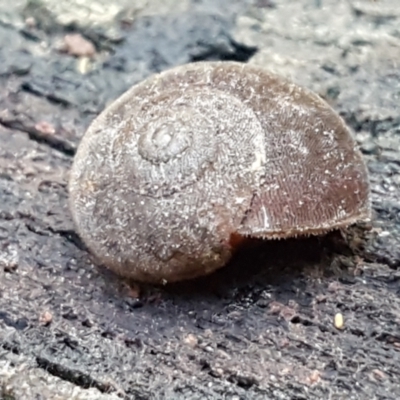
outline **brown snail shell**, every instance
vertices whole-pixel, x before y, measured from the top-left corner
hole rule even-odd
[[[369,185],[367,171],[361,155],[351,134],[340,117],[317,95],[258,67],[232,62],[205,62],[184,65],[150,77],[127,91],[94,120],[81,141],[72,168],[69,186],[71,211],[79,234],[92,252],[103,263],[121,275],[147,282],[171,282],[207,274],[224,265],[231,256],[235,237],[249,236],[270,239],[322,233],[368,219],[370,215]]]

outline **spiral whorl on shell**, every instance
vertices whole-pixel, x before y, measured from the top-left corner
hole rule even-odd
[[[272,238],[325,232],[369,217],[369,193],[366,169],[352,137],[339,116],[316,95],[259,68],[232,62],[210,62],[185,65],[153,76],[133,87],[107,108],[91,125],[83,138],[76,155],[70,178],[71,209],[78,232],[90,249],[101,261],[119,274],[139,280],[153,282],[174,281],[206,274],[226,264],[231,255],[233,234]]]

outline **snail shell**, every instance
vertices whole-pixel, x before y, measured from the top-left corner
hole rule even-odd
[[[205,62],[184,65],[150,77],[126,92],[95,119],[84,136],[76,154],[70,177],[70,207],[78,232],[91,251],[103,263],[121,275],[143,281],[154,282],[177,281],[209,273],[224,265],[231,256],[237,237],[285,238],[300,235],[319,234],[370,218],[369,188],[367,170],[354,139],[342,120],[323,100],[311,92],[257,67],[233,62]]]

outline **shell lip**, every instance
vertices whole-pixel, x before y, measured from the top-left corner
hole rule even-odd
[[[248,232],[238,232],[238,234],[249,237],[268,240],[292,238],[304,236],[316,236],[326,234],[332,231],[344,228],[360,223],[369,223],[371,220],[371,211],[367,209],[361,211],[358,215],[347,218],[348,219],[332,222],[328,222],[316,227],[293,227],[292,229],[278,230],[280,229],[273,230],[260,228],[258,231]]]

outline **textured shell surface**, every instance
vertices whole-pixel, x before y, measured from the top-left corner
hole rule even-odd
[[[226,264],[232,254],[232,235],[278,238],[322,233],[368,219],[370,215],[369,188],[367,170],[352,134],[338,115],[317,95],[260,68],[233,62],[202,62],[184,65],[152,76],[131,88],[95,119],[83,137],[74,160],[69,184],[71,212],[79,234],[92,252],[103,263],[121,275],[148,282],[176,281],[206,274]]]

